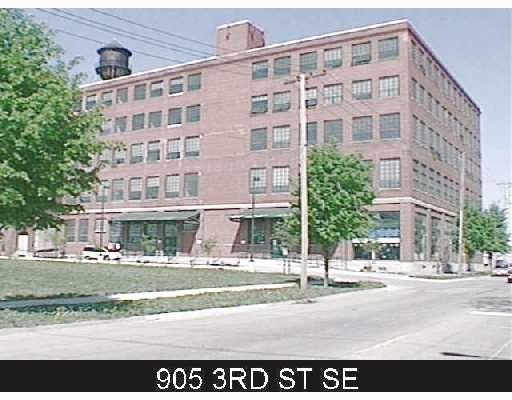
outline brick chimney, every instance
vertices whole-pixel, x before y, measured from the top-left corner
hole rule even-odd
[[[251,49],[265,46],[264,31],[248,20],[245,20],[219,26],[217,28],[217,55],[222,55]]]

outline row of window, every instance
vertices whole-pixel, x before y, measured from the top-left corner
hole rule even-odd
[[[370,40],[366,42],[352,45],[351,66],[371,63],[372,59],[372,44]],[[343,67],[344,61],[343,46],[328,48],[323,50],[322,63],[323,69],[331,69]],[[383,39],[378,41],[377,45],[378,49],[377,54],[379,60],[385,60],[399,57],[399,43],[397,37]],[[309,73],[321,69],[319,61],[318,51],[311,51],[299,54],[299,71],[303,73]],[[292,56],[284,56],[273,59],[273,75],[276,77],[282,77],[291,75],[292,71]],[[270,70],[270,64],[269,60],[261,60],[252,64],[252,80],[266,79],[271,75]]]
[[[415,190],[426,193],[439,200],[443,200],[453,205],[457,204],[459,189],[459,183],[446,176],[442,176],[441,173],[414,159],[413,170],[413,186]]]
[[[90,110],[99,104],[105,107],[109,107],[113,105],[115,100],[115,104],[126,104],[129,100],[129,91],[127,87],[116,89],[115,94],[113,90],[106,91],[99,94],[86,95],[84,106],[85,110]],[[159,80],[148,83],[143,83],[133,86],[132,91],[132,99],[135,101],[145,100],[147,98],[154,98],[163,96],[166,91],[164,80]],[[182,94],[185,90],[185,79],[182,75],[168,80],[167,94],[172,95],[177,95]],[[187,91],[196,91],[201,89],[201,72],[195,74],[191,74],[186,77],[186,87]]]

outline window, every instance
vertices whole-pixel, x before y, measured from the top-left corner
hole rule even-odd
[[[329,69],[337,68],[342,66],[342,49],[343,48],[339,47],[338,48],[328,49],[324,50],[324,68]]]
[[[371,99],[372,97],[372,81],[370,80],[363,80],[361,81],[354,81],[352,84],[352,89],[353,99],[356,100],[364,100]]]
[[[248,243],[255,245],[264,245],[266,242],[265,231],[266,233],[266,221],[263,219],[256,219],[250,221],[255,223],[253,228],[252,225],[248,224]]]
[[[122,149],[117,149],[119,150],[114,150],[113,161],[114,165],[118,165],[123,164],[125,163],[126,155],[126,150]]]
[[[251,168],[249,175],[249,183],[250,193],[259,194],[266,192],[266,168]]]
[[[400,176],[400,159],[389,159],[385,160],[380,160],[380,189],[395,189],[400,188],[401,181]]]
[[[152,141],[148,143],[147,150],[147,161],[150,162],[159,161],[160,159],[160,141]]]
[[[390,77],[381,77],[379,80],[379,94],[381,98],[388,97],[392,97],[399,96],[399,76],[392,76]]]
[[[189,137],[185,138],[185,157],[199,157],[200,153],[200,137],[198,136],[192,136],[194,137]]]
[[[64,237],[66,242],[74,242],[76,237],[75,228],[75,220],[65,220],[64,223]]]
[[[126,132],[127,128],[127,117],[125,116],[123,117],[118,117],[115,119],[114,128],[115,133],[121,133]]]
[[[268,77],[268,61],[266,60],[264,61],[256,62],[252,64],[252,79],[255,80],[260,79],[264,79]]]
[[[181,156],[181,145],[180,140],[181,139],[178,138],[174,139],[169,139],[167,143],[167,160],[175,159],[179,159]]]
[[[289,148],[290,146],[291,130],[289,125],[287,126],[282,126],[274,127],[273,130],[272,144],[272,148],[277,149]]]
[[[199,184],[199,177],[198,173],[188,173],[184,175],[184,196],[187,197],[196,197],[198,196]]]
[[[104,218],[96,218],[95,221],[95,233],[106,233],[106,222]]]
[[[160,177],[148,177],[146,181],[146,199],[158,199],[159,197]]]
[[[305,98],[306,108],[312,108],[316,107],[318,103],[317,92],[317,88],[309,88],[305,90]]]
[[[96,194],[96,201],[99,202],[104,202],[108,201],[107,194],[108,196],[108,189],[109,189],[108,185],[108,181],[104,180],[102,180],[99,185]]]
[[[134,87],[134,100],[138,101],[139,100],[144,100],[146,97],[146,84],[139,84]]]
[[[113,92],[111,91],[106,92],[102,93],[102,103],[105,107],[109,107],[112,106],[113,102]]]
[[[112,191],[111,195],[112,197],[112,201],[120,201],[124,200],[124,179],[120,178],[122,179],[116,179],[112,180]]]
[[[283,167],[272,167],[272,191],[275,193],[288,192],[289,190],[289,166]]]
[[[112,119],[105,119],[103,123],[102,130],[102,134],[108,134],[112,133],[113,124],[112,123]]]
[[[334,84],[330,85],[325,85],[324,88],[324,104],[327,105],[341,104],[343,99],[343,84]]]
[[[119,104],[123,104],[128,102],[128,88],[121,88],[116,90],[116,103]]]
[[[415,245],[414,260],[425,260],[425,255],[427,243],[426,220],[426,216],[422,214],[415,214]]]
[[[156,82],[152,82],[150,86],[150,97],[158,97],[163,96],[164,90],[164,82],[162,81],[158,81]]]
[[[379,59],[386,59],[398,57],[399,53],[398,38],[394,36],[394,38],[379,40],[378,45]]]
[[[316,70],[317,68],[317,53],[315,52],[307,52],[309,53],[304,53],[300,55],[300,72],[305,73],[312,72]]]
[[[186,118],[187,122],[199,122],[201,118],[201,106],[199,105],[193,105],[191,106],[187,106],[186,111]]]
[[[291,105],[291,95],[289,91],[286,92],[274,93],[273,98],[274,102],[273,107],[273,112],[280,112],[287,111],[290,109]]]
[[[79,197],[79,202],[82,203],[90,203],[91,201],[91,193],[89,192],[85,192],[87,193],[82,193]]]
[[[268,96],[266,95],[261,95],[257,96],[252,96],[251,101],[251,110],[252,114],[256,114],[265,113],[268,111]]]
[[[343,121],[340,119],[336,119],[338,120],[324,121],[324,143],[329,144],[338,144],[342,143],[343,137]]]
[[[259,128],[257,129],[252,129],[250,133],[250,150],[252,151],[265,150],[267,147],[267,129],[265,128]]]
[[[352,121],[352,141],[365,141],[372,140],[373,135],[372,132],[373,128],[372,117],[370,116],[366,116],[362,117],[354,117]]]
[[[380,115],[379,120],[380,139],[393,139],[400,138],[400,113],[394,113],[390,114],[386,114]]]
[[[317,143],[317,122],[308,122],[306,125],[306,137],[307,145],[313,145]]]
[[[187,80],[187,90],[189,91],[193,91],[201,89],[201,85],[202,75],[201,73],[198,73],[194,74],[188,75]]]
[[[169,82],[169,94],[172,95],[183,93],[184,87],[184,82],[183,77],[179,77],[177,78],[171,79]]]
[[[141,113],[142,114],[136,114],[132,116],[132,131],[144,129],[145,125],[145,114]]]
[[[367,64],[371,62],[371,41],[363,43],[352,45],[352,65],[356,65]]]
[[[94,94],[95,95],[90,95],[86,96],[85,107],[86,110],[89,110],[95,107],[96,105],[96,95]]]
[[[274,59],[274,76],[286,76],[290,75],[291,71],[291,57],[289,56],[284,56],[286,57],[282,57]]]
[[[177,126],[182,124],[182,108],[172,108],[168,110],[168,125],[171,126]]]
[[[132,144],[131,147],[131,151],[130,162],[131,164],[135,164],[144,162],[144,144],[142,143],[138,143],[136,144]]]
[[[78,241],[82,243],[87,243],[88,241],[89,221],[88,219],[81,219],[79,220],[78,231]]]
[[[180,193],[180,179],[179,175],[175,174],[173,175],[168,175],[166,176],[165,197],[168,198],[175,198],[179,197]]]
[[[100,155],[99,159],[102,164],[105,165],[110,165],[112,161],[112,149],[107,149],[104,149]]]
[[[129,182],[129,200],[141,200],[142,198],[142,178],[131,178]]]
[[[149,128],[157,128],[161,127],[162,123],[162,113],[161,111],[158,111],[154,112],[150,112],[148,117],[149,121]]]

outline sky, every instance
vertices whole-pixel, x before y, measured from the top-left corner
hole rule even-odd
[[[108,9],[107,12],[165,31],[174,33],[198,41],[215,44],[215,26],[243,19],[249,19],[265,30],[266,43],[270,44],[403,18],[408,19],[442,62],[482,110],[481,123],[483,198],[484,207],[495,201],[504,208],[504,186],[497,184],[503,182],[512,182],[512,79],[511,49],[512,45],[511,10],[495,9]],[[190,61],[199,57],[139,42],[122,35],[104,32],[36,10],[26,10],[53,30],[62,30],[102,42],[107,42],[115,38],[128,48],[179,61]],[[118,28],[164,41],[170,46],[179,45],[212,54],[212,48],[174,38],[128,24],[94,12],[88,9],[66,9],[65,11],[109,25],[113,29]],[[97,62],[96,43],[57,32],[57,42],[66,50],[66,57],[80,56],[84,59],[74,71],[87,73],[86,83],[97,80],[93,69]],[[134,53],[131,62],[133,73],[174,64],[172,62]]]

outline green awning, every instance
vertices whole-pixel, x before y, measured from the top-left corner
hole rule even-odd
[[[231,220],[252,219],[253,213],[255,219],[260,218],[282,218],[287,216],[292,213],[292,208],[257,208],[253,210],[251,209],[246,209],[237,214],[229,216]]]
[[[188,220],[193,219],[199,215],[199,211],[181,211],[159,212],[142,212],[124,213],[119,216],[112,219],[112,221],[121,222],[143,222],[176,221],[184,221]]]

